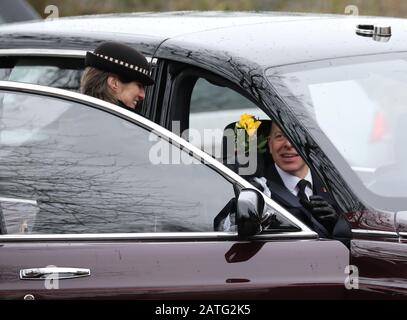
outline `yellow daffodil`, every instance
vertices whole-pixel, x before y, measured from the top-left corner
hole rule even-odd
[[[249,145],[254,142],[253,138],[256,133],[262,122],[260,121],[252,115],[245,113],[240,116],[240,120],[235,124],[235,129],[244,129],[246,133],[243,140],[238,140],[236,134],[236,143],[239,144],[243,143],[243,150],[248,153],[249,149]],[[262,135],[256,136],[257,140],[257,150],[261,153],[265,153],[266,151],[267,138]],[[234,133],[237,134],[237,132]]]
[[[261,121],[256,120],[253,115],[252,115],[245,113],[240,116],[240,121],[236,123],[236,128],[243,129],[245,129],[249,137],[253,136],[260,125]]]
[[[253,116],[249,114],[245,113],[240,116],[240,121],[236,123],[236,127],[238,128],[245,129],[247,128],[247,122],[251,120],[249,119],[253,119]]]
[[[253,116],[249,114],[245,113],[240,116],[240,120],[243,124],[246,120],[253,119]]]
[[[253,136],[261,124],[261,121],[255,121],[251,122],[249,126],[246,129],[247,134],[248,132],[249,137]]]

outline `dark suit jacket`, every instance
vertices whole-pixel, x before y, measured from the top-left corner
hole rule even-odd
[[[268,165],[264,173],[267,180],[267,184],[271,193],[271,198],[284,207],[297,218],[308,226],[317,233],[322,238],[331,238],[339,240],[348,246],[351,235],[350,227],[341,215],[332,232],[328,231],[327,228],[317,221],[308,210],[301,205],[298,198],[289,191],[285,186],[280,176],[275,167],[274,162],[273,164]],[[311,171],[313,182],[313,194],[321,196],[334,207],[337,212],[340,213],[332,198],[323,185],[319,178]]]

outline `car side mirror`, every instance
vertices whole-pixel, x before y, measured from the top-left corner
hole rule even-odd
[[[262,223],[265,217],[265,210],[266,206],[265,201],[262,195],[259,191],[252,189],[242,189],[239,195],[237,200],[236,215],[236,220],[238,236],[242,240],[260,233],[263,230]]]

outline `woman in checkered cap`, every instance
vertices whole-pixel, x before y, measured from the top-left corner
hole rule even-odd
[[[121,43],[113,42],[104,42],[95,49],[94,52],[87,52],[85,63],[86,68],[82,77],[81,84],[81,93],[92,96],[137,112],[138,105],[145,97],[144,87],[154,84],[154,80],[150,77],[149,65],[145,57],[136,50],[131,47]]]

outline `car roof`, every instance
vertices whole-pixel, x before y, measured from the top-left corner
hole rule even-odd
[[[244,25],[263,23],[311,19],[315,19],[318,15],[310,15],[298,13],[254,12],[223,12],[209,11],[205,12],[193,11],[184,11],[180,12],[146,13],[116,14],[92,15],[85,16],[69,17],[55,19],[46,19],[43,21],[32,23],[23,23],[5,26],[0,27],[0,31],[5,32],[9,31],[18,32],[43,33],[41,32],[54,33],[72,33],[81,32],[86,34],[103,33],[109,33],[133,35],[139,35],[163,38],[170,38],[182,35],[216,29],[227,28]]]
[[[407,51],[407,19],[371,17],[329,16],[304,20],[300,19],[269,22],[263,22],[247,25],[242,25],[178,36],[169,40],[163,44],[163,49],[172,50],[180,47],[187,51],[196,52],[204,49],[207,55],[212,52],[216,55],[223,54],[249,61],[256,64],[262,69],[305,62],[356,56],[382,54]],[[392,28],[392,38],[381,38],[379,42],[370,37],[364,37],[356,34],[357,26],[361,24]]]
[[[342,15],[304,14],[298,13],[254,12],[169,12],[167,13],[144,13],[99,15],[65,18],[28,23],[23,23],[0,27],[0,39],[12,35],[19,35],[22,43],[27,40],[27,36],[41,38],[45,35],[54,37],[53,39],[63,38],[78,39],[85,37],[92,38],[128,39],[127,43],[138,37],[145,37],[144,41],[154,43],[147,51],[154,52],[154,48],[164,41],[163,49],[182,48],[186,50],[200,51],[205,50],[215,54],[220,53],[248,60],[264,68],[308,61],[360,55],[407,51],[407,20],[395,18],[373,17],[357,17]],[[391,26],[393,33],[389,42],[381,42],[356,35],[357,24],[372,24],[376,26]],[[83,41],[84,49],[91,49]],[[52,46],[52,41],[48,41],[48,47]],[[60,47],[61,43],[53,44]],[[10,44],[4,43],[3,48]]]

